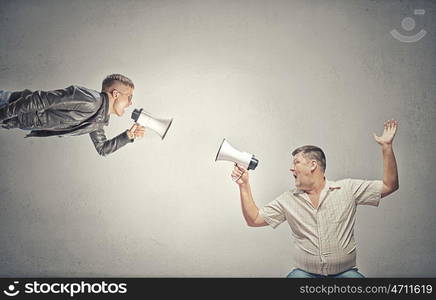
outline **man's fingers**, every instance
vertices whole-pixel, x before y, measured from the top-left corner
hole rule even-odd
[[[142,138],[144,135],[145,131],[145,127],[143,126],[141,126],[137,123],[135,123],[130,129],[129,131],[133,134],[135,138]]]
[[[245,172],[245,170],[244,172],[241,168],[240,170],[236,164],[235,165],[234,170],[233,168],[231,175],[232,173],[232,177],[237,177],[239,178],[243,176]]]
[[[231,177],[234,179],[238,178],[242,175],[235,172],[232,172]]]
[[[397,129],[398,125],[398,121],[394,120],[393,119],[392,126],[392,130],[396,131],[395,130]]]
[[[239,170],[235,170],[234,173],[238,176],[243,176],[241,175],[245,174],[245,172],[238,169]]]
[[[373,132],[373,136],[376,142],[379,142],[380,141],[380,137],[378,136],[374,133]]]
[[[231,174],[231,176],[232,180],[238,183],[243,183],[243,181],[239,179],[243,178],[242,177],[247,171],[245,168],[236,163],[234,164],[234,168]]]
[[[142,129],[140,127],[135,129],[135,133],[144,133],[145,131],[146,130]]]
[[[231,176],[232,180],[236,182],[237,182],[241,179],[242,175],[238,176]]]
[[[134,123],[132,127],[130,129],[131,132],[134,132],[139,125],[136,123]]]
[[[243,173],[238,171],[233,171],[232,174],[232,176],[236,176],[237,177],[242,176]]]
[[[398,123],[395,119],[391,119],[386,122],[386,127],[384,127],[388,130],[387,131],[391,133],[395,133],[396,129],[397,129]]]
[[[245,172],[248,170],[246,169],[242,166],[236,163],[235,162],[235,167],[237,167],[241,172]]]

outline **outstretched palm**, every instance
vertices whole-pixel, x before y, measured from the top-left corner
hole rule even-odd
[[[388,145],[392,144],[392,142],[396,133],[398,126],[398,122],[395,120],[390,120],[384,123],[384,128],[383,132],[381,136],[377,136],[376,134],[373,134],[374,138],[378,144],[383,145]]]

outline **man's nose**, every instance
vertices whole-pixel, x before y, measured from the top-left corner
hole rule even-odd
[[[291,169],[290,167],[290,171],[293,172],[296,170],[292,168]]]

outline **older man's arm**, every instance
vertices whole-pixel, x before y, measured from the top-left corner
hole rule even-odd
[[[393,149],[393,142],[396,132],[398,128],[398,122],[395,120],[390,120],[384,123],[384,129],[383,133],[380,137],[374,134],[373,134],[375,141],[382,146],[383,162],[384,169],[383,174],[383,187],[381,197],[385,197],[395,191],[399,188],[399,181],[398,174],[397,165]]]
[[[240,196],[242,211],[245,220],[248,226],[252,227],[256,227],[267,226],[268,224],[259,213],[259,210],[254,201],[253,198],[250,185],[249,180],[248,170],[239,165],[235,165],[234,169],[231,175],[236,182],[239,186],[240,190]]]

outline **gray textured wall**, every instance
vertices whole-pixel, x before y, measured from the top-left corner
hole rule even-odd
[[[436,2],[430,1],[122,1],[10,1],[0,0],[0,89],[55,89],[77,84],[97,89],[106,74],[117,72],[130,76],[137,84],[133,107],[142,107],[158,116],[174,118],[173,126],[163,142],[154,133],[106,158],[98,157],[88,136],[65,138],[24,139],[25,132],[0,130],[0,276],[226,276],[283,277],[293,266],[293,248],[289,227],[283,223],[278,229],[246,227],[241,213],[238,188],[230,179],[231,163],[213,161],[223,136],[242,150],[254,153],[260,160],[259,167],[251,173],[253,191],[257,205],[263,205],[294,185],[289,172],[291,149],[307,143],[320,145],[327,153],[327,177],[332,180],[346,177],[376,179],[382,176],[381,150],[371,137],[372,132],[380,133],[385,119],[396,118],[401,122],[395,145],[400,177],[400,190],[382,201],[380,208],[359,207],[356,233],[359,269],[367,276],[436,276],[435,202],[436,186],[434,182],[436,113],[435,90]],[[113,117],[106,133],[111,137],[131,126],[129,109],[123,118]],[[424,28],[428,35],[414,43],[402,43],[389,33],[394,28],[409,36]],[[400,27],[404,17],[414,17],[416,28],[408,32]],[[414,15],[414,9],[425,9],[425,15]]]

